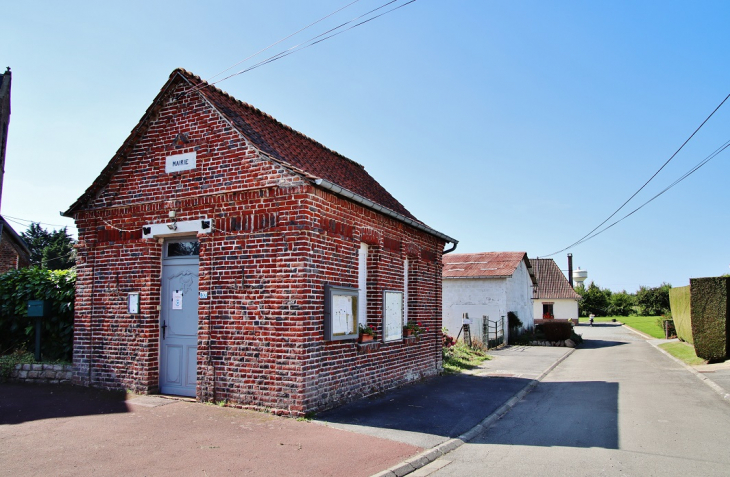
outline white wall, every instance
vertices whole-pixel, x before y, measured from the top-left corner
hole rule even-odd
[[[542,317],[543,303],[552,302],[553,304],[554,319],[578,319],[578,301],[571,299],[541,299],[533,300],[533,313],[535,318],[541,319]]]
[[[522,260],[512,276],[506,280],[507,284],[507,311],[515,312],[523,324],[524,328],[534,327],[533,304],[532,305],[533,285],[524,261]]]
[[[443,326],[447,328],[449,335],[456,336],[461,328],[463,313],[468,313],[470,318],[477,320],[471,327],[475,336],[481,333],[481,316],[486,315],[492,320],[496,320],[507,314],[506,305],[507,301],[506,284],[506,279],[442,279],[442,294]]]

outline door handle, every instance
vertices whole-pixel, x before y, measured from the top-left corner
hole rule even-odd
[[[161,326],[162,333],[162,337],[163,341],[165,339],[166,331],[167,326],[165,321],[164,319]]]

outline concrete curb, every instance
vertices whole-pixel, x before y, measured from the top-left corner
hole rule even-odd
[[[691,366],[667,352],[656,344],[647,341],[649,344],[662,353],[682,366],[693,374],[701,381],[708,386],[720,396],[726,403],[730,404],[730,393],[728,393],[720,386],[713,381],[696,370]]]
[[[496,410],[471,429],[458,437],[450,439],[433,448],[424,451],[371,477],[402,477],[423,467],[458,448],[467,442],[473,439],[486,430],[502,417],[537,386],[546,376],[575,351],[572,347],[568,352],[558,359],[539,376],[531,381],[521,390]]]

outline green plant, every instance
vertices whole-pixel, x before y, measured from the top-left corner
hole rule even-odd
[[[405,327],[403,329],[410,330],[413,335],[415,336],[419,336],[424,330],[420,322],[417,322],[409,321]]]
[[[14,368],[19,364],[31,364],[35,362],[33,354],[22,350],[17,350],[12,353],[4,356],[0,356],[0,382],[6,382],[10,377]]]
[[[76,274],[74,270],[49,270],[38,267],[32,267],[16,270],[12,270],[0,276],[0,355],[13,350],[31,351],[34,347],[34,321],[27,318],[27,304],[29,300],[50,300],[52,304],[52,316],[41,321],[42,329],[42,351],[44,360],[70,360],[72,351],[74,303]]]
[[[637,291],[636,298],[636,305],[638,306],[640,314],[646,316],[656,316],[668,313],[670,312],[669,290],[671,289],[671,285],[664,282],[661,286],[651,288],[643,286]]]
[[[456,344],[456,342],[455,338],[449,335],[448,336],[448,331],[444,326],[442,329],[442,347],[445,348],[450,348]]]
[[[449,348],[442,348],[443,364],[444,373],[457,373],[466,369],[470,369],[491,358],[491,357],[481,350],[471,348],[462,342],[460,342]]]
[[[359,324],[359,334],[362,335],[369,335],[375,337],[375,332],[376,334],[374,327],[367,325]]]
[[[730,283],[730,278],[725,277],[690,279],[690,300],[692,335],[697,356],[712,361],[725,359],[728,355],[727,343],[728,339],[728,303]]]
[[[73,247],[75,241],[71,235],[69,235],[66,228],[61,229],[50,232],[45,229],[38,223],[31,223],[27,230],[20,234],[28,246],[31,253],[30,259],[31,265],[40,266],[43,268],[53,270],[62,270],[72,268],[75,264],[75,251]]]
[[[634,313],[635,300],[635,296],[623,291],[619,292],[611,293],[607,309],[607,313],[611,316],[628,316]]]

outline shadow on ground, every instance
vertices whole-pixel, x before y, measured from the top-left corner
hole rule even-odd
[[[122,413],[130,411],[125,403],[126,393],[110,391],[67,385],[42,385],[3,383],[0,387],[0,425],[7,424],[19,424],[24,422],[47,419],[100,414]]]
[[[556,446],[584,448],[597,447],[608,449],[618,449],[618,398],[619,384],[614,382],[590,381],[588,382],[558,382],[542,383],[504,420],[498,422],[496,426],[473,441],[472,443],[552,447]],[[515,421],[521,424],[515,426]]]
[[[317,420],[324,422],[430,434],[448,438],[455,438],[474,427],[528,384],[532,380],[520,378],[503,378],[463,375],[448,375],[372,398],[357,401],[318,415]],[[618,384],[605,382],[570,382],[548,383],[542,382],[525,400],[541,399],[540,396],[550,397],[556,403],[549,414],[531,416],[545,431],[540,433],[535,426],[518,426],[525,432],[513,436],[510,429],[486,432],[486,443],[512,443],[522,445],[618,448]]]
[[[391,391],[381,395],[356,401],[317,415],[317,421],[345,424],[349,424],[430,434],[449,438],[456,437],[470,429],[480,422],[528,384],[532,380],[521,378],[476,376],[463,374],[442,376]]]

